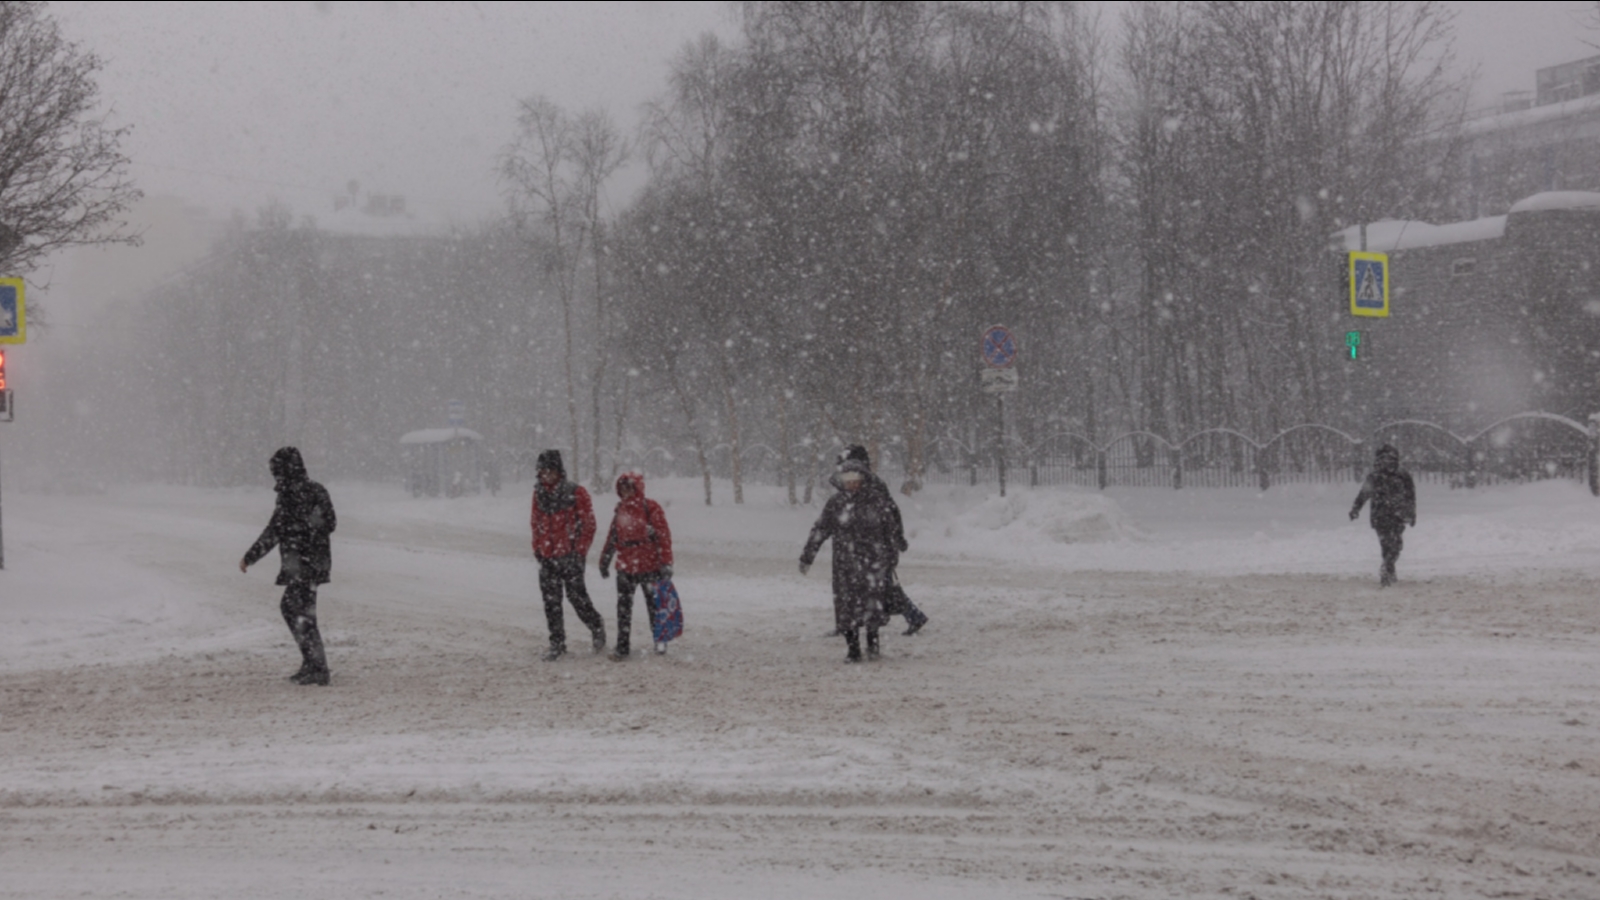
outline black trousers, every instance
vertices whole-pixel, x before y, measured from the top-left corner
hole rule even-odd
[[[285,589],[280,606],[281,613],[303,657],[303,669],[309,672],[327,672],[325,652],[316,619],[316,585],[309,582],[291,582]]]
[[[1405,524],[1399,524],[1394,526],[1377,529],[1384,569],[1392,574],[1403,547],[1402,535],[1405,528]]]
[[[582,558],[574,556],[540,559],[540,574],[539,581],[549,632],[550,645],[554,648],[565,649],[566,637],[564,626],[563,595],[572,605],[578,617],[597,639],[603,637],[604,621],[590,599],[584,581],[584,567]]]
[[[618,571],[616,579],[618,595],[616,652],[620,655],[627,655],[630,650],[630,635],[634,593],[638,588],[643,591],[647,615],[652,625],[656,609],[655,587],[660,579],[660,574],[656,572],[644,573],[626,573]]]

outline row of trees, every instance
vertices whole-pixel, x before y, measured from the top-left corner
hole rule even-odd
[[[1118,392],[1136,425],[1171,434],[1222,424],[1266,434],[1299,421],[1359,424],[1362,415],[1340,385],[1339,334],[1343,329],[1338,257],[1328,254],[1329,235],[1352,224],[1387,218],[1450,219],[1460,142],[1450,137],[1464,110],[1464,95],[1449,74],[1449,15],[1436,3],[1200,3],[1135,5],[1127,15],[1120,63],[1128,91],[1117,118],[1119,239],[1113,269],[1134,280],[1115,318],[1120,339],[1138,344]]]
[[[1268,433],[1302,420],[1357,424],[1364,416],[1341,385],[1339,267],[1327,247],[1335,230],[1381,217],[1449,217],[1464,96],[1449,72],[1449,13],[1429,2],[1136,3],[1123,17],[1120,46],[1107,55],[1096,27],[1070,4],[744,3],[742,41],[730,47],[705,38],[678,57],[669,95],[651,109],[641,142],[653,176],[642,198],[618,217],[613,262],[628,352],[687,422],[716,419],[716,438],[730,446],[734,477],[752,431],[777,448],[792,487],[797,435],[865,442],[898,458],[912,484],[925,472],[933,436],[957,433],[968,443],[991,402],[977,390],[977,335],[993,322],[1008,323],[1024,342],[1015,427],[1029,444],[1047,427],[1094,435],[1109,427],[1178,435],[1218,424]]]
[[[413,429],[443,425],[448,403],[459,402],[509,466],[528,461],[545,438],[539,423],[552,421],[561,406],[550,363],[561,354],[560,332],[548,324],[560,301],[539,273],[527,244],[507,225],[441,237],[382,238],[332,235],[274,205],[262,211],[255,222],[235,221],[206,258],[160,290],[160,300],[124,330],[153,352],[141,354],[132,368],[125,359],[104,362],[123,372],[110,408],[140,410],[136,421],[119,423],[127,446],[144,447],[152,456],[138,462],[170,479],[208,485],[258,480],[263,449],[287,442],[305,447],[328,477],[382,479],[398,473],[400,435]]]
[[[171,416],[207,424],[180,438],[205,480],[233,480],[225,445],[281,434],[387,471],[399,432],[437,422],[445,397],[462,398],[502,453],[562,446],[578,476],[602,488],[618,466],[656,447],[692,448],[710,500],[712,470],[730,475],[740,501],[746,460],[768,459],[795,497],[835,442],[863,442],[917,483],[953,437],[976,449],[992,430],[993,401],[978,390],[978,335],[1001,322],[1021,337],[1022,382],[1010,425],[1030,445],[1053,429],[1097,435],[1136,428],[1173,436],[1220,424],[1267,434],[1297,421],[1359,422],[1338,376],[1339,287],[1328,235],[1359,220],[1448,215],[1461,96],[1448,78],[1449,14],[1431,2],[1136,3],[1126,11],[1115,48],[1075,5],[1055,3],[741,3],[738,40],[704,38],[685,48],[633,141],[600,112],[571,113],[538,96],[525,101],[499,166],[511,216],[475,234],[400,240],[334,238],[276,212],[232,231],[211,257],[163,293],[154,357],[186,385]],[[648,185],[624,208],[606,205],[607,184],[629,159],[648,166]]]

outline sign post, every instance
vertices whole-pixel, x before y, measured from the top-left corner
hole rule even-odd
[[[983,391],[997,395],[997,467],[1000,496],[1004,497],[1006,492],[1005,406],[1004,401],[1005,394],[1016,390],[1018,385],[1018,372],[1016,368],[1017,346],[1014,337],[1004,325],[994,325],[984,331],[981,344],[981,354],[985,367],[981,373]]]
[[[25,343],[26,339],[25,288],[23,280],[19,278],[0,278],[0,345]],[[14,405],[11,392],[6,382],[4,349],[0,346],[0,414],[5,415],[0,421],[11,421],[14,416]],[[4,570],[3,517],[0,517],[0,570]]]

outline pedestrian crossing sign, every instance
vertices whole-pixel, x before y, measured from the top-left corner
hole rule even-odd
[[[0,278],[0,344],[24,343],[26,339],[24,281],[19,278]]]
[[[1365,317],[1388,317],[1390,313],[1388,267],[1387,253],[1353,252],[1348,254],[1350,303],[1351,315]]]

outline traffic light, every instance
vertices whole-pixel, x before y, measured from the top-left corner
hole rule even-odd
[[[6,390],[7,386],[5,368],[5,351],[0,348],[0,391]]]
[[[1347,360],[1357,360],[1361,358],[1362,331],[1348,331],[1346,335]]]

